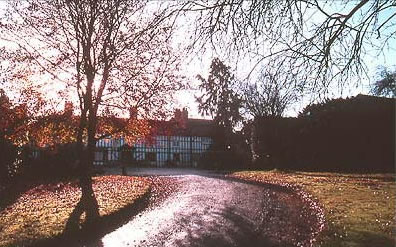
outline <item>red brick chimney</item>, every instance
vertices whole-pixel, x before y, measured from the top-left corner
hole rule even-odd
[[[136,106],[132,107],[130,107],[129,110],[129,115],[130,119],[137,119],[138,115],[138,111]]]
[[[74,115],[73,114],[73,103],[68,101],[66,101],[64,107],[64,114],[70,116]]]
[[[188,112],[186,108],[181,109],[183,110],[177,109],[175,110],[174,115],[174,120],[178,123],[179,127],[183,128],[187,128]]]
[[[186,122],[187,122],[188,118],[188,112],[187,108],[183,108],[182,115],[183,120]]]

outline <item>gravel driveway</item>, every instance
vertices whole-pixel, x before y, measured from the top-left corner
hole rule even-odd
[[[220,176],[215,177],[210,173],[184,170],[182,174],[176,172],[180,186],[177,191],[165,200],[147,209],[135,217],[128,223],[103,237],[101,241],[104,246],[254,246],[311,246],[313,228],[316,223],[312,213],[295,193],[281,187],[271,185],[265,186],[245,183],[225,179]],[[127,172],[137,176],[137,170]],[[165,174],[170,175],[168,171],[164,170]]]

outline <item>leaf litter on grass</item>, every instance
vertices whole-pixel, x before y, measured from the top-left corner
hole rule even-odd
[[[22,194],[15,202],[0,212],[0,246],[4,246],[16,244],[28,244],[35,240],[39,239],[48,238],[62,233],[68,218],[80,199],[81,195],[81,191],[76,180],[69,182],[64,182],[48,184],[43,184],[35,187]],[[99,212],[101,216],[110,214],[132,203],[149,191],[151,182],[148,178],[136,177],[114,176],[93,177],[93,189],[99,205]]]
[[[379,246],[393,246],[396,244],[395,237],[396,187],[395,178],[395,174],[352,174],[320,172],[290,172],[268,171],[243,171],[234,173],[233,172],[232,177],[266,183],[278,184],[289,188],[293,188],[297,191],[306,191],[305,195],[313,198],[313,201],[318,202],[324,210],[326,221],[326,227],[319,237],[321,239],[315,244],[326,246],[372,246],[373,244]]]

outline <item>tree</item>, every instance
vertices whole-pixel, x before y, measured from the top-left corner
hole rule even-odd
[[[208,78],[206,79],[199,75],[197,76],[201,83],[198,88],[202,91],[202,95],[197,97],[196,98],[199,104],[198,108],[200,113],[212,116],[217,125],[222,127],[231,133],[236,124],[241,118],[239,111],[241,102],[240,97],[235,91],[236,83],[234,76],[230,73],[230,67],[226,66],[220,59],[216,58],[212,60],[212,61]]]
[[[10,64],[4,73],[14,86],[19,82],[23,86],[30,85],[43,91],[51,89],[59,92],[54,98],[73,100],[77,101],[79,115],[76,133],[77,148],[80,157],[82,197],[73,217],[79,218],[86,211],[86,221],[90,222],[99,215],[97,202],[92,189],[92,172],[96,142],[100,137],[125,130],[127,125],[102,133],[98,132],[101,120],[98,116],[122,116],[133,107],[139,110],[140,114],[148,116],[163,116],[166,111],[172,92],[179,89],[182,85],[178,75],[179,61],[171,46],[169,34],[173,27],[166,9],[156,9],[147,2],[141,1],[113,0],[109,1],[83,0],[60,0],[48,1],[31,0],[27,1],[9,1],[6,16],[1,21],[1,36],[6,47],[2,56]]]
[[[249,145],[251,154],[251,159],[252,163],[255,163],[259,157],[259,148],[258,131],[263,127],[259,125],[264,118],[272,118],[281,117],[289,106],[298,100],[298,92],[296,76],[283,72],[280,67],[268,65],[262,69],[258,78],[254,83],[248,83],[243,86],[243,93],[242,102],[243,109],[254,119],[245,122],[244,133]]]
[[[296,102],[298,98],[298,89],[294,80],[294,76],[289,74],[285,74],[278,70],[278,71],[271,72],[271,68],[267,67],[262,69],[258,78],[254,83],[247,83],[243,88],[243,93],[242,102],[243,107],[247,113],[255,118],[272,116],[274,117],[283,115],[288,106]]]
[[[325,1],[311,0],[275,1],[260,1],[220,0],[211,2],[191,1],[183,6],[183,10],[198,13],[195,21],[196,25],[193,33],[194,43],[203,46],[209,43],[217,50],[223,49],[229,53],[237,51],[237,55],[247,54],[255,57],[256,65],[269,60],[277,60],[282,66],[284,72],[298,75],[301,82],[309,89],[317,90],[321,89],[326,90],[331,82],[338,82],[339,86],[356,76],[367,75],[367,68],[364,61],[366,54],[376,57],[394,44],[396,31],[395,1],[341,1],[336,0]]]
[[[196,97],[199,104],[198,108],[201,114],[206,114],[211,116],[216,124],[216,129],[212,135],[213,141],[211,148],[212,153],[209,154],[207,158],[216,166],[216,163],[221,166],[229,166],[236,161],[236,157],[235,152],[230,153],[230,151],[234,149],[236,136],[234,133],[234,129],[236,125],[241,119],[240,111],[241,101],[240,97],[236,92],[236,81],[230,70],[230,67],[226,66],[220,59],[214,58],[211,63],[209,75],[207,79],[204,78],[200,75],[197,76],[201,83],[198,88],[202,90],[202,95]]]
[[[389,71],[387,68],[383,67],[380,72],[380,75],[381,79],[375,82],[372,89],[372,93],[376,95],[386,96],[391,97],[396,97],[396,71]]]
[[[46,103],[38,92],[26,88],[22,91],[18,100],[11,101],[3,89],[0,88],[0,136],[2,148],[4,154],[1,161],[2,173],[8,179],[3,179],[3,182],[14,182],[30,173],[29,167],[32,156],[31,148],[34,144],[37,147],[49,147],[53,148],[62,143],[69,143],[75,141],[75,134],[76,121],[68,114],[52,111],[43,112],[40,116],[33,114],[42,108]],[[34,170],[38,171],[37,166]]]
[[[19,124],[17,124],[19,119],[21,115],[16,113],[20,111],[14,111],[13,107],[4,91],[5,90],[0,89],[0,150],[2,150],[2,154],[0,158],[0,186],[5,185],[13,174],[12,170],[12,166],[17,156],[17,152],[16,147],[8,138],[8,136],[15,132],[15,128],[17,128]]]

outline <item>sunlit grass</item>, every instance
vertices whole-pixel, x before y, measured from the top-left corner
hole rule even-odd
[[[395,246],[396,229],[396,191],[395,174],[354,174],[332,173],[306,172],[284,172],[276,171],[247,171],[235,172],[231,176],[260,182],[286,185],[290,184],[299,186],[318,200],[325,210],[325,215],[327,223],[326,229],[322,232],[316,245],[321,246]]]
[[[81,196],[81,191],[76,182],[68,182],[70,183],[47,184],[36,187],[26,192],[19,197],[16,202],[0,212],[0,246],[9,246],[32,243],[35,240],[53,237],[62,233],[65,228],[66,223],[71,213],[77,204]],[[150,183],[147,179],[135,177],[111,176],[106,176],[102,177],[95,177],[93,187],[99,206],[99,212],[101,216],[109,215],[135,202],[136,200],[149,191]]]

